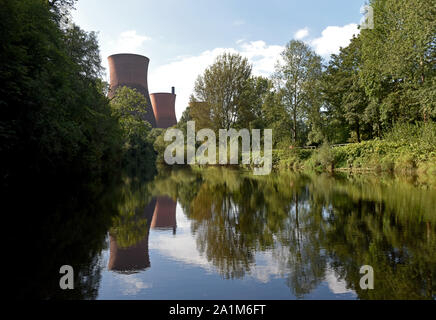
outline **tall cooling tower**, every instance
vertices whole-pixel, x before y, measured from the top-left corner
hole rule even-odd
[[[150,95],[152,105],[157,124],[157,128],[163,128],[165,129],[173,126],[177,124],[177,121],[175,113],[175,107],[176,95],[174,91],[174,86],[172,89],[172,93],[154,93]]]
[[[148,89],[148,84],[147,80],[148,72],[149,59],[144,56],[133,54],[116,54],[108,57],[110,73],[110,92],[109,97],[112,97],[116,89],[121,86],[125,86],[136,89],[139,92],[143,94],[147,101],[148,109],[144,120],[148,121],[154,129],[156,126],[156,119],[153,111]]]

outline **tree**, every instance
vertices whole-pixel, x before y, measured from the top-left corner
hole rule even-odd
[[[316,102],[311,100],[313,96],[314,84],[317,78],[319,78],[321,73],[321,57],[316,54],[304,42],[292,40],[287,44],[285,50],[281,53],[282,61],[277,62],[274,78],[277,89],[282,91],[283,102],[292,119],[292,130],[294,143],[297,143],[299,138],[298,129],[298,122],[306,117],[309,106]]]
[[[237,127],[242,128],[252,128],[261,129],[264,127],[262,106],[264,103],[267,96],[270,92],[271,86],[271,82],[268,78],[253,76],[248,79],[245,88],[242,94],[237,111],[238,117]]]
[[[357,142],[360,142],[364,123],[370,120],[364,115],[369,102],[364,88],[361,82],[359,73],[362,65],[360,47],[361,49],[361,42],[359,37],[353,37],[349,46],[341,49],[339,55],[333,55],[324,73],[322,80],[322,89],[323,97],[327,110],[346,131],[354,130]],[[349,134],[345,134],[339,139],[345,139]],[[345,142],[344,140],[339,142]]]
[[[191,95],[189,105],[189,117],[196,122],[196,130],[200,130],[206,128],[213,128],[220,129],[213,123],[213,117],[211,107],[209,103],[195,100],[194,96]]]
[[[117,89],[114,96],[111,100],[112,115],[118,119],[123,135],[123,147],[124,155],[123,164],[127,169],[129,173],[137,174],[143,178],[148,178],[155,171],[149,169],[153,167],[156,160],[156,155],[153,146],[154,138],[151,125],[147,121],[143,120],[149,106],[147,105],[147,101],[143,95],[136,90],[125,86]]]
[[[362,44],[362,58],[364,62],[361,72],[361,76],[370,100],[371,114],[378,116],[381,129],[389,129],[395,121],[407,121],[412,122],[418,120],[428,121],[436,116],[436,92],[434,84],[436,53],[435,47],[436,41],[436,11],[433,0],[374,0],[370,3],[374,10],[374,17],[375,27],[371,30],[362,30],[361,34]]]
[[[199,76],[195,84],[193,99],[194,102],[203,102],[207,104],[208,112],[205,112],[209,117],[213,129],[229,129],[238,122],[238,111],[240,106],[244,103],[243,98],[244,93],[251,75],[252,68],[247,59],[238,54],[224,53],[216,58],[215,63],[205,70],[204,74]]]
[[[111,101],[111,107],[114,115],[121,119],[125,119],[131,117],[139,122],[143,121],[145,123],[144,119],[145,115],[151,107],[147,105],[147,101],[144,96],[135,89],[133,89],[125,86],[117,88],[117,89]]]
[[[285,105],[283,104],[282,91],[275,91],[271,86],[271,89],[266,96],[263,103],[262,108],[263,119],[265,127],[273,130],[273,144],[274,148],[284,145],[289,146],[292,140],[291,131],[292,126],[290,117],[288,115]]]
[[[181,118],[179,119],[178,123],[187,123],[187,122],[192,120],[191,113],[191,108],[188,106],[182,114]]]
[[[94,34],[84,32],[74,25],[66,29],[60,27],[57,15],[48,1],[19,1],[1,0],[0,25],[2,31],[0,37],[2,45],[0,49],[0,80],[2,84],[0,91],[0,148],[1,158],[6,164],[1,170],[1,176],[10,182],[17,180],[14,176],[28,173],[50,177],[59,177],[63,174],[72,174],[76,179],[80,176],[97,178],[118,162],[119,134],[117,122],[110,114],[109,102],[104,93],[104,85],[99,77],[101,69],[98,44]]]
[[[68,17],[71,10],[74,9],[74,6],[77,1],[78,0],[47,0],[48,5],[50,9],[54,14],[54,20],[58,23],[60,24],[66,17]]]

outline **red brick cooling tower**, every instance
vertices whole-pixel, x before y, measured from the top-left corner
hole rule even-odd
[[[149,59],[144,56],[133,54],[116,54],[108,57],[110,73],[110,89],[109,97],[113,96],[116,89],[121,86],[125,86],[136,89],[139,92],[143,94],[147,101],[148,106],[150,106],[144,120],[148,121],[155,129],[156,125],[156,119],[153,111],[151,107],[151,103],[149,95],[147,78],[148,76],[148,71]]]
[[[177,124],[177,121],[175,113],[175,106],[176,96],[174,93],[174,87],[173,89],[173,93],[154,93],[150,95],[152,105],[157,124],[157,128],[163,128],[165,129],[173,126]]]

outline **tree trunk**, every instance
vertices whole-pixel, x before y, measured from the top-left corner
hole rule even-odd
[[[297,119],[296,110],[294,110],[293,115],[293,121],[294,137],[294,143],[298,142],[297,141]]]
[[[427,117],[427,113],[425,108],[424,106],[423,115],[423,120],[426,124],[427,120],[428,122]],[[421,73],[421,83],[422,87],[424,85],[425,77],[424,73]],[[420,64],[422,68],[423,66],[423,60],[421,58]]]
[[[360,132],[360,124],[358,120],[356,123],[356,132],[358,143],[362,142],[361,141]]]

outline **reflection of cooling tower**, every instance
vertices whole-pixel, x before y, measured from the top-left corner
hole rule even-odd
[[[168,197],[164,196],[162,197],[158,197],[153,217],[151,224],[151,228],[168,229],[172,229],[174,234],[177,226],[176,217],[176,202]]]
[[[116,238],[110,235],[110,257],[108,265],[108,270],[129,274],[144,270],[150,267],[149,251],[148,246],[149,231],[156,203],[156,199],[153,199],[147,206],[140,218],[145,218],[147,221],[146,229],[147,233],[146,237],[131,247],[124,248],[120,248],[117,243]]]
[[[110,258],[108,266],[108,270],[129,274],[144,270],[150,267],[150,263],[148,251],[148,236],[135,245],[127,248],[119,248],[117,243],[116,238],[110,235]]]
[[[150,95],[152,105],[156,120],[158,128],[163,128],[165,129],[173,126],[177,124],[177,121],[175,113],[175,106],[176,96],[173,91],[173,93],[154,93]]]
[[[147,101],[148,109],[144,120],[148,121],[153,127],[156,127],[156,122],[149,95],[147,78],[149,61],[148,57],[132,54],[116,54],[108,57],[110,73],[110,88],[111,88],[109,96],[111,97],[117,88],[121,86],[125,86],[136,89],[139,92],[143,94]]]

